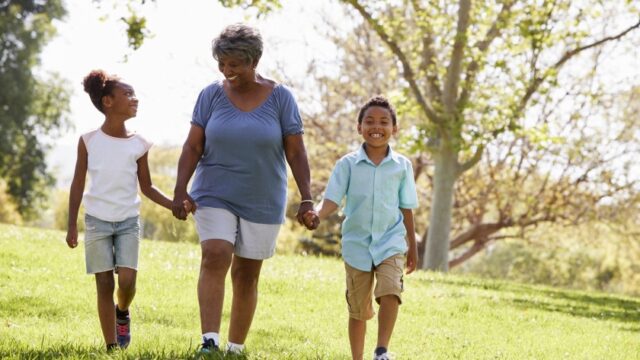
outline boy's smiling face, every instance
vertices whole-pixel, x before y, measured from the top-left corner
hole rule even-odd
[[[393,124],[392,116],[389,110],[383,107],[377,106],[370,106],[365,112],[362,121],[358,126],[358,133],[362,135],[368,147],[376,148],[379,147],[387,147],[391,137],[397,133],[397,126]]]

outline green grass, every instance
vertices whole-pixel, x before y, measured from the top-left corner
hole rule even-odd
[[[146,241],[142,242],[137,296],[132,306],[133,340],[128,350],[108,356],[104,351],[95,306],[94,277],[84,274],[84,255],[82,246],[73,250],[66,248],[63,232],[0,225],[0,359],[30,359],[61,358],[172,359],[193,358],[199,341],[199,327],[196,288],[200,249],[195,245]],[[640,359],[640,300],[628,297],[565,290],[467,277],[420,272],[406,277],[404,299],[390,348],[401,359]],[[344,301],[343,264],[337,259],[290,256],[277,256],[265,262],[261,279],[259,305],[247,343],[248,359],[349,359],[346,306]],[[366,349],[366,360],[375,346],[376,320],[369,321]],[[224,342],[229,312],[229,287],[221,335]]]

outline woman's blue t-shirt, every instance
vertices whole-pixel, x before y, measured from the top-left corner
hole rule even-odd
[[[204,151],[196,169],[190,195],[200,207],[223,208],[248,221],[267,224],[279,224],[284,222],[287,187],[287,175],[283,142],[285,136],[303,133],[302,123],[297,104],[289,89],[280,84],[276,85],[272,92],[262,104],[250,112],[241,111],[231,103],[223,89],[222,83],[217,81],[202,90],[196,102],[191,123],[204,129],[205,135]]]

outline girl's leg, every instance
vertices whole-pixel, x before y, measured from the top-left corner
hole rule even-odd
[[[366,320],[361,320],[355,319],[350,317],[348,326],[350,346],[351,346],[352,360],[363,360],[365,338],[366,330]]]
[[[105,271],[107,272],[96,273],[95,275],[97,292],[97,305],[99,318],[104,339],[107,345],[116,343],[115,318],[115,311],[113,299],[114,287],[115,287],[113,271]]]
[[[380,306],[378,316],[378,334],[377,347],[381,347],[388,348],[389,343],[394,327],[397,318],[399,306],[399,299],[394,295],[386,295],[379,298]]]
[[[122,267],[118,269],[118,287],[117,292],[118,308],[123,311],[127,310],[132,302],[136,292],[136,285],[137,271],[133,269],[129,268]]]
[[[258,282],[263,261],[234,256],[231,267],[231,273],[233,288],[233,292],[231,314],[228,341],[237,344],[244,344],[254,316],[257,305],[258,295]]]
[[[210,332],[219,333],[220,327],[225,288],[225,278],[231,263],[233,251],[233,246],[229,241],[214,239],[201,242],[202,257],[201,262],[200,274],[198,282],[198,296],[200,312],[201,328],[203,334]]]

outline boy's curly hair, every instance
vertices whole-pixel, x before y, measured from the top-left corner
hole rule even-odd
[[[392,122],[395,127],[396,123],[396,113],[394,108],[387,98],[381,95],[376,95],[369,99],[361,108],[358,115],[358,124],[361,124],[365,113],[368,108],[375,106],[381,107],[387,109],[390,113],[392,118]]]

